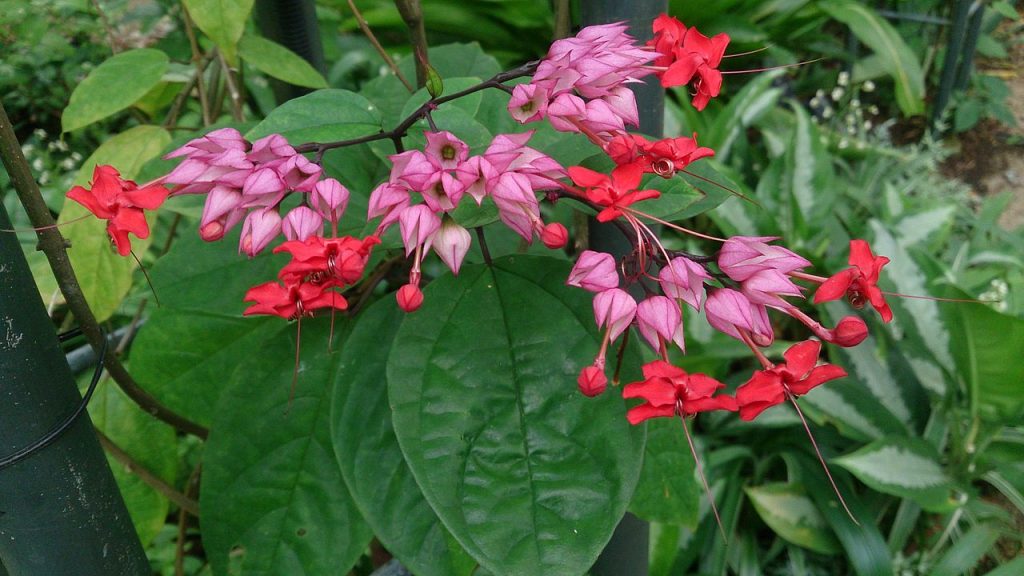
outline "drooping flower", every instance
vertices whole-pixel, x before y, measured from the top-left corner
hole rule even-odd
[[[878,311],[884,322],[888,323],[892,318],[892,312],[886,301],[883,293],[877,285],[881,269],[890,261],[887,257],[874,255],[866,241],[858,239],[850,240],[849,263],[851,267],[841,271],[829,278],[819,286],[814,295],[814,304],[836,300],[845,295],[855,308],[862,308],[867,301]]]
[[[315,184],[311,196],[313,208],[326,220],[337,223],[340,219],[348,205],[350,194],[349,190],[334,178],[327,178]]]
[[[784,354],[785,362],[755,373],[749,381],[738,388],[736,394],[741,419],[749,421],[754,419],[764,410],[785,401],[788,394],[796,397],[807,393],[815,387],[828,381],[844,377],[848,374],[842,367],[829,364],[817,365],[821,343],[815,340],[809,340],[792,345]]]
[[[424,297],[419,287],[413,284],[405,284],[396,293],[396,299],[400,309],[407,313],[416,311],[423,304]]]
[[[665,296],[650,296],[638,304],[636,313],[638,329],[641,335],[656,352],[662,353],[666,344],[670,342],[675,344],[681,351],[685,352],[685,346],[681,310],[676,301]]]
[[[705,304],[705,311],[708,322],[715,329],[739,340],[744,341],[741,331],[749,336],[754,344],[761,346],[770,345],[774,339],[774,333],[772,329],[764,306],[752,303],[747,297],[740,292],[732,289],[725,288],[712,291]]]
[[[608,341],[613,341],[626,330],[628,329],[636,314],[637,304],[634,298],[627,292],[618,288],[612,288],[599,293],[594,297],[593,304],[594,317],[599,328],[608,328]]]
[[[275,208],[264,208],[251,211],[245,219],[240,237],[239,252],[253,257],[260,253],[281,231],[282,218]]]
[[[284,217],[281,226],[281,231],[288,240],[296,240],[303,241],[312,236],[321,234],[323,230],[323,219],[318,213],[308,206],[300,205],[289,211]]]
[[[337,238],[325,238],[314,234],[303,241],[296,240],[288,241],[273,249],[273,253],[288,252],[293,259],[280,270],[279,277],[289,283],[304,281],[320,284],[328,284],[341,287],[353,284],[361,278],[373,247],[380,243],[380,238],[371,235],[363,239],[348,236]]]
[[[456,222],[453,218],[446,216],[437,230],[433,235],[430,242],[434,250],[451,270],[453,274],[458,275],[462,263],[471,245],[471,237],[468,230]]]
[[[689,374],[685,371],[662,360],[657,360],[643,366],[644,380],[627,384],[623,389],[623,398],[643,398],[645,402],[630,409],[627,413],[627,418],[631,424],[635,425],[653,417],[691,416],[700,412],[715,410],[737,411],[737,400],[727,395],[714,395],[724,384],[704,374]]]
[[[724,33],[708,38],[693,27],[687,28],[680,22],[674,18],[662,14],[655,21],[653,27],[655,34],[653,39],[647,43],[661,55],[654,61],[656,66],[668,68],[658,74],[664,87],[688,85],[696,76],[697,80],[694,86],[695,94],[691,104],[698,110],[703,110],[711,98],[719,94],[722,82],[722,74],[718,69],[730,39],[728,35]]]
[[[639,164],[628,164],[616,167],[610,176],[579,166],[569,168],[569,174],[575,184],[584,188],[587,199],[597,205],[605,207],[596,217],[599,222],[607,222],[623,215],[625,209],[632,204],[640,201],[660,197],[660,192],[653,190],[637,190],[644,172]]]
[[[585,250],[578,258],[576,263],[572,269],[566,282],[567,285],[579,287],[592,292],[600,292],[618,287],[619,283],[619,276],[617,271],[614,257],[610,254],[588,250]]]
[[[243,301],[254,303],[242,313],[247,316],[259,314],[266,315],[273,315],[290,320],[312,315],[315,310],[325,308],[344,310],[349,306],[346,299],[326,285],[319,285],[307,282],[291,282],[283,285],[277,282],[268,282],[248,289]]]
[[[142,240],[149,236],[149,229],[143,210],[153,210],[159,207],[168,196],[168,191],[163,185],[155,184],[140,188],[132,181],[122,179],[118,171],[110,165],[96,165],[90,188],[75,186],[67,193],[67,197],[83,206],[98,218],[107,220],[107,231],[121,256],[127,256],[131,250],[129,232]]]
[[[777,239],[777,237],[756,237],[734,236],[727,239],[719,252],[718,261],[719,266],[724,273],[734,280],[740,282],[744,281],[757,272],[765,270],[775,270],[784,274],[799,270],[810,265],[809,261],[784,247],[767,243]]]
[[[704,267],[690,259],[680,256],[671,260],[668,265],[664,266],[659,273],[659,282],[664,294],[670,298],[684,301],[699,312],[705,294],[704,281],[712,279]]]

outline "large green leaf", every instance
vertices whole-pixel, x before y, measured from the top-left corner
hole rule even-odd
[[[366,547],[372,535],[355,506],[341,476],[331,446],[329,413],[334,370],[339,355],[327,353],[328,318],[303,320],[302,325],[302,359],[293,398],[290,393],[294,364],[296,333],[287,330],[250,355],[249,359],[238,367],[221,399],[205,452],[201,491],[203,542],[216,574],[226,574],[230,556],[241,556],[242,574],[311,575],[346,573]],[[335,345],[343,338],[337,333],[348,329],[348,323],[341,322],[336,326]]]
[[[591,565],[622,516],[638,479],[644,432],[627,425],[623,400],[611,391],[596,399],[584,398],[575,388],[578,370],[590,362],[598,347],[588,296],[563,285],[570,263],[554,259],[518,256],[501,259],[492,266],[464,266],[459,277],[443,276],[428,286],[424,308],[404,319],[388,360],[387,376],[395,430],[407,461],[428,502],[461,545],[486,568],[497,574],[581,574]]]
[[[709,133],[698,135],[698,143],[713,148],[719,161],[724,162],[728,157],[733,144],[743,133],[743,131],[775,107],[782,93],[782,89],[773,86],[775,79],[784,72],[780,70],[757,75],[738,92],[734,97],[730,98],[724,110],[716,116]]]
[[[783,483],[775,483],[746,487],[745,491],[761,519],[781,537],[795,544],[823,554],[834,554],[840,552],[841,548],[824,517],[800,485]]]
[[[327,88],[327,83],[323,76],[305,60],[287,48],[275,42],[259,36],[244,36],[238,46],[240,58],[265,74],[294,85],[317,89]]]
[[[896,89],[896,101],[903,113],[909,116],[924,113],[924,77],[920,63],[909,46],[905,43],[896,30],[870,7],[856,0],[824,0],[818,4],[826,13],[849,26],[854,35],[878,55],[887,73],[894,78]]]
[[[645,455],[641,476],[629,507],[631,512],[646,520],[696,528],[699,508],[702,491],[695,475],[695,462],[685,445],[686,441],[679,419],[656,419],[648,422]]]
[[[206,426],[212,422],[216,405],[234,368],[245,363],[264,341],[279,333],[284,325],[276,318],[243,318],[200,312],[187,312],[165,307],[153,311],[132,345],[132,372],[138,382],[166,406]]]
[[[243,33],[255,0],[183,0],[185,6],[195,23],[218,47],[229,62],[234,62],[237,44]]]
[[[479,44],[474,42],[467,44],[453,43],[430,48],[428,52],[431,65],[440,76],[444,78],[447,93],[453,91],[447,85],[448,79],[458,77],[470,77],[489,78],[501,71],[500,65],[496,59],[482,50]],[[398,66],[408,80],[415,81],[415,55],[410,55],[399,60]]]
[[[392,342],[404,315],[392,298],[384,298],[361,314],[341,353],[336,376],[331,419],[335,453],[344,479],[360,511],[384,546],[416,574],[423,576],[447,576],[468,575],[476,564],[451,537],[423,496],[403,456],[393,429],[384,373]]]
[[[804,236],[817,232],[813,228],[830,212],[837,196],[832,167],[832,160],[821,140],[821,134],[802,105],[797,105],[793,107],[795,121],[788,146],[784,155],[785,165],[783,184],[793,203],[792,213],[800,215],[799,230],[808,232]]]
[[[293,146],[309,141],[324,142],[354,138],[377,133],[382,129],[380,116],[374,105],[363,96],[346,90],[336,89],[324,89],[286,102],[273,111],[245,136],[251,141],[275,133],[283,135]]]
[[[132,272],[137,267],[133,258],[120,256],[112,247],[106,228],[106,221],[90,217],[61,229],[70,243],[69,258],[75,270],[78,281],[98,321],[104,321],[112,315],[132,286]],[[83,164],[73,182],[77,185],[89,186],[95,165],[112,165],[127,179],[133,178],[144,163],[158,154],[171,139],[166,130],[156,126],[143,125],[134,127],[105,141]],[[58,220],[61,224],[90,214],[83,206],[73,201],[66,201]],[[141,241],[132,236],[133,249],[140,259],[148,247],[149,240]]]
[[[173,428],[161,422],[142,410],[118,388],[109,378],[99,384],[88,407],[89,415],[94,425],[141,466],[168,483],[173,485],[178,469],[178,461],[176,434]],[[170,507],[168,499],[108,454],[108,460],[142,544],[147,545],[157,534],[164,525]]]
[[[935,564],[929,576],[956,576],[972,572],[981,559],[991,551],[996,541],[1000,539],[1001,534],[993,525],[979,524],[970,529],[967,533],[961,536]]]
[[[910,498],[926,509],[940,511],[948,508],[951,503],[950,496],[951,481],[939,461],[939,456],[933,446],[922,438],[890,437],[872,443],[852,453],[833,460],[848,470],[867,485],[879,491],[901,497]]]
[[[148,48],[122,52],[106,60],[93,70],[74,90],[62,115],[62,132],[70,132],[107,117],[128,107],[144,96],[159,83],[169,64],[168,56],[162,51]]]

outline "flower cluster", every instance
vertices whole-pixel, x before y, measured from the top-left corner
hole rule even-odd
[[[730,39],[725,33],[709,38],[702,34],[696,28],[684,26],[679,20],[663,14],[653,21],[654,38],[647,43],[659,53],[654,65],[662,69],[657,73],[664,87],[687,85],[693,82],[694,94],[692,104],[699,111],[704,109],[711,98],[718,96],[722,83],[722,74],[718,69]]]
[[[532,133],[497,135],[482,155],[470,156],[468,145],[449,132],[425,132],[426,144],[424,151],[412,150],[391,156],[392,168],[389,179],[374,190],[369,198],[368,219],[381,218],[376,234],[381,235],[393,224],[398,223],[407,257],[414,256],[408,283],[395,296],[404,311],[415,311],[424,300],[419,288],[421,277],[421,262],[431,247],[456,275],[471,244],[471,234],[451,216],[464,196],[469,196],[479,205],[489,196],[497,207],[500,220],[530,243],[536,234],[550,249],[565,246],[569,234],[560,223],[544,224],[536,191],[555,186],[558,178],[565,176],[565,169],[550,157],[526,145]]]
[[[89,188],[75,186],[67,193],[67,197],[81,204],[98,218],[107,220],[107,231],[120,256],[127,256],[131,250],[129,232],[142,240],[149,236],[149,228],[143,210],[154,210],[160,206],[169,195],[166,188],[156,183],[148,184],[140,188],[132,181],[123,179],[114,167],[107,165],[97,165],[94,169],[93,177]]]

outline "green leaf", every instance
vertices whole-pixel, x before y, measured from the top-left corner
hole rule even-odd
[[[742,135],[743,131],[775,107],[782,93],[782,89],[773,87],[773,81],[784,72],[780,70],[757,75],[729,100],[726,107],[716,118],[708,134],[700,134],[698,140],[701,145],[713,148],[720,162],[728,158],[733,143]]]
[[[159,83],[168,66],[169,58],[164,52],[154,49],[137,49],[120,53],[109,58],[92,71],[74,90],[62,115],[62,132],[70,132],[112,115],[130,106],[144,96]]]
[[[1011,561],[996,568],[991,571],[986,573],[985,576],[1017,576],[1022,573],[1024,573],[1024,557],[1017,557]]]
[[[106,227],[106,221],[91,216],[61,229],[65,237],[70,243],[69,257],[83,292],[98,321],[105,321],[115,312],[132,285],[132,274],[137,265],[132,257],[121,257],[113,248]],[[96,165],[112,165],[119,170],[122,178],[133,179],[144,163],[158,154],[170,140],[169,132],[157,126],[143,125],[134,127],[105,141],[83,164],[73,182],[77,185],[88,186]],[[66,201],[58,219],[59,223],[68,222],[91,214],[75,201]],[[140,259],[148,247],[149,240],[140,241],[132,235],[133,250]]]
[[[141,466],[173,486],[178,469],[177,438],[174,429],[144,412],[108,378],[99,384],[88,407],[89,416],[96,427]],[[107,458],[139,537],[145,547],[164,526],[170,508],[168,499],[115,459],[108,454]]]
[[[856,0],[826,0],[819,3],[820,8],[834,18],[848,25],[857,38],[874,51],[880,58],[887,72],[894,78],[896,87],[896,102],[907,117],[924,113],[924,77],[921,66],[912,50],[903,40],[895,29],[868,6]]]
[[[690,204],[680,213],[673,216],[677,220],[687,219],[713,209],[730,197],[739,194],[751,200],[751,195],[738,183],[724,174],[722,166],[710,159],[703,159],[686,167],[688,173],[677,173],[675,177],[683,179],[703,195],[702,199]],[[745,202],[749,200],[740,200]]]
[[[467,77],[490,78],[501,71],[501,66],[495,58],[482,50],[479,44],[474,42],[467,44],[454,43],[429,48],[428,52],[430,64],[440,76],[449,80],[458,77]],[[411,54],[399,60],[398,65],[406,78],[415,79],[415,55]],[[449,92],[455,92],[449,85]]]
[[[152,311],[147,321],[132,344],[132,373],[140,384],[170,409],[183,414],[205,426],[209,426],[214,418],[214,409],[234,369],[248,361],[254,349],[258,349],[264,341],[276,335],[284,326],[277,318],[242,318],[199,312],[186,312],[167,307],[162,307]]]
[[[1016,360],[1024,348],[1024,320],[997,312],[986,305],[966,303],[955,303],[944,306],[942,310],[957,344],[952,348],[958,374],[964,379],[971,393],[972,407],[987,419],[995,421],[1018,422],[1024,411],[1024,397],[1021,393],[1021,384],[1024,380],[1024,364]],[[951,290],[944,295],[955,298],[969,298],[970,296],[959,291]]]
[[[842,549],[827,522],[814,503],[807,495],[803,487],[796,484],[775,483],[746,487],[745,491],[762,520],[781,537],[792,543],[823,554],[838,554]]]
[[[243,36],[238,46],[239,54],[241,58],[263,73],[288,83],[298,86],[316,89],[327,88],[327,83],[323,76],[304,59],[287,48],[262,36]]]
[[[214,42],[229,62],[235,63],[236,47],[245,29],[246,24],[255,0],[183,0],[185,7],[197,26]]]
[[[833,460],[837,464],[845,468],[870,487],[881,492],[914,500],[926,510],[941,511],[953,503],[950,498],[951,481],[939,461],[939,456],[933,446],[922,438],[890,437],[872,443],[850,454]]]
[[[786,150],[783,183],[795,205],[795,211],[800,214],[802,228],[808,229],[821,220],[830,212],[837,196],[832,167],[832,160],[821,140],[821,135],[817,127],[811,120],[803,106],[793,106],[795,120],[789,146]]]
[[[931,569],[930,576],[957,576],[971,572],[982,558],[987,554],[996,551],[992,548],[1000,537],[1000,532],[990,525],[980,524],[972,528],[955,542]]]
[[[381,129],[381,118],[374,105],[363,96],[346,90],[325,89],[286,102],[273,111],[245,136],[251,141],[275,133],[281,134],[294,146],[308,141],[323,142],[348,139],[378,133]]]
[[[644,463],[639,482],[629,507],[632,513],[646,520],[695,528],[698,520],[698,510],[702,493],[695,475],[693,457],[683,446],[686,442],[680,423],[675,419],[657,419],[648,421]]]
[[[389,357],[387,376],[396,434],[408,463],[428,502],[461,545],[486,568],[497,574],[577,574],[593,563],[623,514],[638,479],[643,447],[643,429],[631,429],[624,417],[625,407],[619,395],[610,392],[592,400],[578,393],[575,383],[580,368],[590,363],[599,346],[588,296],[563,285],[571,264],[556,259],[518,256],[497,260],[493,266],[464,266],[459,277],[443,276],[427,286],[424,308],[404,319]]]
[[[220,402],[205,451],[201,490],[203,542],[216,574],[226,573],[230,556],[238,558],[244,575],[312,575],[346,573],[368,545],[372,534],[360,516],[344,484],[331,447],[329,398],[338,355],[327,352],[328,318],[303,319],[301,363],[294,390],[294,398],[290,399],[295,358],[296,334],[287,329],[258,349],[236,370]],[[349,323],[339,321],[335,327],[335,347],[338,343]]]
[[[482,92],[476,92],[440,106],[434,114],[452,107],[463,109],[469,117],[474,117],[479,109],[482,98]],[[399,116],[403,119],[407,117],[429,100],[431,96],[426,88],[421,88],[408,98],[403,107]],[[481,79],[474,77],[459,77],[455,78],[449,77],[445,82],[447,89],[451,92],[458,92],[479,83]],[[443,123],[437,122],[441,130],[449,129]],[[456,132],[456,136],[462,137]]]
[[[423,496],[402,454],[393,427],[384,374],[392,342],[405,313],[399,309],[392,298],[383,298],[361,314],[341,353],[336,375],[331,418],[335,453],[344,479],[360,511],[384,546],[415,574],[426,576],[468,575],[476,565],[453,540]]]
[[[667,179],[654,175],[645,177],[645,181],[641,184],[640,189],[651,189],[661,191],[660,198],[645,201],[635,206],[636,209],[652,216],[664,219],[674,219],[688,207],[705,197],[703,193],[679,175]]]

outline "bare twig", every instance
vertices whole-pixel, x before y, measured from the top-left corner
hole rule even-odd
[[[182,2],[182,11],[186,34],[189,42],[192,55],[192,61],[196,67],[195,85],[197,89],[200,102],[203,125],[206,126],[212,123],[209,104],[203,77],[206,67],[209,62],[209,58],[203,55],[199,46],[194,29],[194,24],[188,11],[186,6]]]
[[[175,559],[174,564],[175,576],[184,576],[185,540],[186,540],[189,514],[185,508],[180,508],[178,515],[178,530],[175,551]],[[195,500],[197,495],[201,470],[201,462],[195,468],[189,477],[185,489],[185,496]]]
[[[37,228],[38,248],[45,254],[67,304],[86,338],[97,353],[102,349],[105,337],[82,291],[68,256],[66,242],[55,223],[32,175],[5,109],[0,101],[0,154],[13,186],[33,226]],[[108,353],[103,361],[109,374],[125,393],[143,409],[159,419],[182,431],[205,439],[209,433],[207,429],[167,408],[136,383],[116,356]]]
[[[394,61],[379,42],[361,13],[355,5],[354,0],[348,0],[348,4],[353,13],[360,28],[375,49],[389,67],[410,93],[416,91],[404,76]]]
[[[232,116],[236,122],[244,122],[244,117],[242,97],[233,71],[222,54],[218,52],[217,56],[222,68],[224,77],[232,107]]]
[[[555,22],[554,25],[554,41],[569,36],[571,31],[571,4],[570,0],[555,0],[554,5]]]
[[[409,30],[411,42],[413,46],[416,57],[417,84],[420,88],[426,85],[427,77],[427,71],[429,67],[428,48],[421,5],[419,0],[395,0],[395,4]]]
[[[100,5],[98,0],[92,0],[93,6],[98,14],[107,36],[108,43],[113,54],[119,53],[120,48],[116,41],[116,35],[107,17],[105,12]]]
[[[199,505],[197,501],[187,497],[136,461],[126,452],[116,444],[100,430],[96,428],[95,432],[102,446],[111,456],[125,467],[127,471],[138,476],[141,480],[174,503],[182,509],[195,516],[199,517]]]

